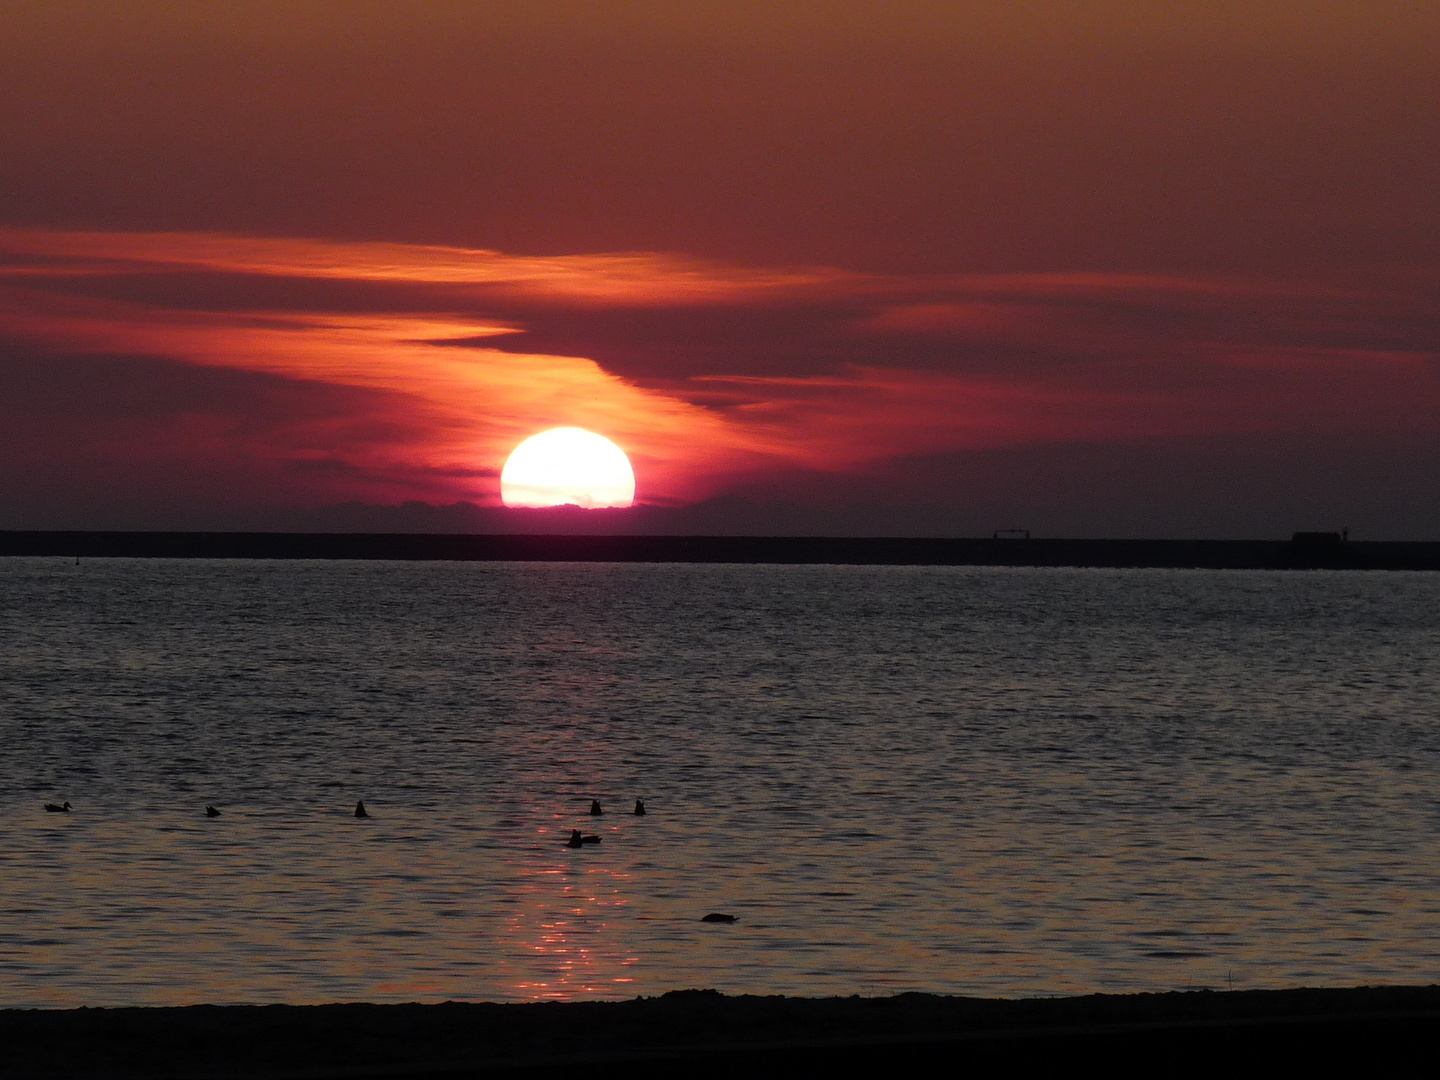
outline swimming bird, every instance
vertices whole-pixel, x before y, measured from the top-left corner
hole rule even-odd
[[[360,819],[368,818],[370,816],[366,810],[362,801],[357,801],[354,812],[354,817]]]
[[[592,801],[589,813],[592,816],[600,816],[604,813],[600,803],[597,799]]]
[[[44,804],[44,809],[48,812],[69,812],[72,808],[70,803],[67,800],[63,805],[59,805],[51,803]]]
[[[701,922],[714,923],[733,924],[737,921],[737,917],[732,915],[720,913],[710,913],[702,917]]]
[[[643,799],[636,799],[634,810],[633,812],[635,816],[645,816],[646,811]]]
[[[596,844],[600,843],[602,838],[600,836],[592,834],[587,834],[582,837],[582,844]]]
[[[221,812],[212,805],[206,805],[205,812],[207,818],[212,818],[220,816]]]

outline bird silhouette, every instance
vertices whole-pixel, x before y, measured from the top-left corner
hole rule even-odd
[[[600,803],[597,799],[592,801],[589,812],[590,816],[600,816],[604,813]]]
[[[737,917],[732,915],[720,913],[710,913],[702,917],[701,922],[731,924],[737,922]]]
[[[636,799],[634,810],[634,816],[645,816],[646,810],[643,799]]]
[[[52,803],[48,803],[44,804],[44,809],[48,812],[69,812],[72,808],[70,803],[67,800],[63,805],[59,805]]]
[[[362,801],[357,801],[354,812],[354,817],[360,819],[368,818],[370,816],[366,810]]]
[[[207,818],[214,818],[221,815],[221,811],[220,811],[212,805],[206,805],[205,812]]]

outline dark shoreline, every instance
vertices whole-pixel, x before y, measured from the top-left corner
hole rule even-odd
[[[1414,1053],[1428,1056],[1440,1018],[1440,986],[1221,992],[1209,991],[1008,1000],[906,994],[885,998],[727,997],[711,991],[689,991],[627,1001],[527,1004],[240,1006],[0,1011],[6,1075],[17,1077],[457,1077],[482,1075],[628,1077],[679,1067],[690,1077],[721,1075],[789,1075],[987,1068],[1065,1069],[1089,1063],[1113,1073],[1195,1074],[1265,1065],[1292,1075],[1302,1067],[1332,1072],[1339,1066],[1401,1073]]]
[[[1301,534],[1295,541],[1195,540],[775,537],[576,535],[123,532],[0,531],[0,556],[373,560],[647,562],[1140,568],[1440,570],[1440,542],[1340,542],[1338,534]]]

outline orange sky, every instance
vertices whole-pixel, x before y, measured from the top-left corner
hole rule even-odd
[[[0,527],[251,524],[334,503],[494,506],[507,449],[539,428],[571,423],[606,433],[633,456],[641,501],[670,509],[733,494],[774,507],[785,529],[974,532],[1016,523],[1065,533],[1253,535],[1348,523],[1379,536],[1440,534],[1440,209],[1440,9],[1405,3],[1014,3],[645,4],[152,3],[0,3],[0,289]]]

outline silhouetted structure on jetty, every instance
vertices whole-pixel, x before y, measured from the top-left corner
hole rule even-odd
[[[1348,542],[1335,533],[1298,533],[1289,541],[1239,540],[1145,540],[1089,539],[652,536],[118,532],[74,532],[0,531],[0,555],[93,557],[505,561],[656,562],[896,565],[953,565],[1255,569],[1327,568],[1413,570],[1440,570],[1440,542]]]

